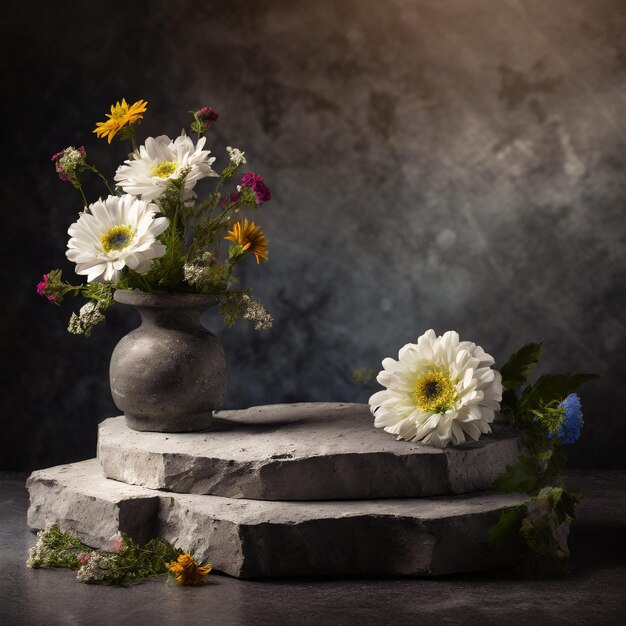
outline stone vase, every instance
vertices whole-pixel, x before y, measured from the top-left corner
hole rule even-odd
[[[113,351],[110,366],[110,384],[114,402],[124,414],[129,427],[138,431],[183,432],[205,430],[211,425],[213,412],[218,408],[227,387],[227,368],[223,348],[216,336],[201,325],[200,318],[202,312],[217,303],[211,296],[191,294],[154,294],[137,291],[117,290],[113,296],[117,302],[135,307],[141,315],[141,325],[121,339]]]

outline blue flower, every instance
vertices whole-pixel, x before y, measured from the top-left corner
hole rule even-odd
[[[583,415],[581,409],[581,402],[579,397],[576,393],[572,393],[565,398],[559,405],[560,409],[564,410],[563,418],[563,422],[554,435],[549,435],[550,440],[556,437],[561,444],[572,444],[579,438],[581,429],[583,425]]]

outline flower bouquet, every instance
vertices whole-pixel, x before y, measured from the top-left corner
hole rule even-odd
[[[175,140],[167,136],[149,137],[137,148],[136,133],[147,107],[147,102],[140,100],[129,106],[124,99],[112,106],[106,121],[97,123],[94,133],[110,143],[115,138],[129,141],[132,151],[114,175],[114,185],[88,160],[85,148],[70,146],[51,157],[60,179],[78,189],[84,209],[68,230],[67,258],[76,264],[76,274],[86,277],[86,282],[76,285],[65,282],[59,269],[46,273],[37,287],[38,293],[58,305],[69,294],[84,296],[88,301],[77,314],[72,314],[68,328],[71,333],[89,335],[96,324],[104,320],[103,312],[114,302],[115,290],[138,290],[149,293],[205,294],[214,298],[229,326],[241,316],[252,321],[257,329],[270,328],[272,320],[260,302],[253,299],[249,290],[236,289],[235,267],[248,256],[254,257],[257,264],[268,260],[268,243],[261,228],[253,221],[237,218],[242,209],[256,210],[272,198],[262,176],[252,172],[244,173],[233,191],[226,193],[223,189],[247,162],[244,151],[227,146],[228,162],[220,173],[213,168],[216,159],[205,149],[206,133],[216,122],[218,114],[208,106],[194,111],[190,129],[196,136],[196,142],[183,130]],[[109,194],[88,205],[80,178],[84,172],[98,176]],[[198,198],[194,188],[203,178],[215,178],[216,183],[205,199]],[[224,240],[230,245],[222,256],[220,249]]]
[[[88,299],[78,313],[72,313],[68,328],[70,333],[89,335],[95,325],[104,320],[104,311],[116,301],[137,307],[142,316],[142,325],[121,340],[112,355],[110,372],[113,400],[124,412],[129,425],[139,430],[183,431],[204,429],[227,389],[226,361],[218,339],[200,324],[201,311],[216,305],[229,326],[241,317],[252,321],[256,329],[268,329],[272,323],[271,316],[249,290],[237,288],[236,267],[250,256],[259,264],[268,260],[268,243],[262,230],[255,222],[238,216],[242,210],[255,211],[272,198],[262,176],[250,171],[238,177],[239,169],[247,163],[244,151],[227,146],[228,159],[221,172],[214,169],[215,158],[205,148],[207,132],[219,117],[209,106],[192,112],[190,131],[195,134],[195,141],[183,130],[175,140],[167,136],[149,137],[138,147],[136,141],[137,129],[148,107],[142,99],[129,106],[124,99],[112,106],[106,121],[97,123],[94,133],[101,138],[129,141],[131,150],[127,160],[116,169],[113,185],[88,159],[85,148],[71,146],[52,156],[58,176],[79,191],[84,209],[68,231],[67,258],[76,264],[76,273],[87,280],[79,285],[64,281],[59,268],[46,273],[37,287],[38,293],[58,305],[69,294]],[[88,204],[81,179],[82,174],[95,174],[109,195]],[[206,178],[216,181],[202,198],[196,193],[198,182]],[[228,192],[227,185],[237,177],[237,181]]]

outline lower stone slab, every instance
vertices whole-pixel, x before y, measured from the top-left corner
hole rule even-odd
[[[159,536],[184,549],[191,549],[197,558],[210,561],[216,570],[236,577],[255,579],[300,575],[332,576],[437,575],[482,569],[498,565],[486,547],[488,531],[500,512],[524,501],[523,495],[484,492],[470,495],[390,500],[315,502],[276,502],[157,492],[144,488],[124,485],[103,476],[96,459],[34,472],[28,480],[31,502],[27,521],[32,528],[42,528],[54,522],[95,547],[108,548],[111,536],[120,529],[141,542],[152,536]]]
[[[253,407],[248,409],[219,412],[211,430],[195,433],[169,433],[139,432],[127,427],[124,417],[107,419],[99,425],[98,455],[106,476],[127,483],[174,492],[218,495],[223,497],[271,500],[319,500],[396,498],[465,493],[489,488],[494,479],[503,472],[506,466],[515,462],[521,450],[520,435],[506,423],[493,424],[493,433],[479,440],[443,450],[406,441],[398,441],[396,437],[376,428],[368,405],[339,403],[299,403]]]

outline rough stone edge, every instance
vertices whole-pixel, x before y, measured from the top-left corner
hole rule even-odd
[[[500,446],[497,450],[488,446],[482,447],[469,453],[471,449],[465,448],[450,448],[445,450],[445,454],[448,465],[447,471],[449,492],[453,494],[470,493],[477,490],[485,489],[485,483],[490,486],[500,474],[504,471],[504,467],[490,462],[493,457],[507,455],[511,462],[504,465],[513,464],[524,449],[521,435],[499,439]],[[461,481],[470,483],[470,487],[461,487]]]
[[[131,494],[126,486],[119,486],[129,507],[120,506],[120,498],[91,494],[89,487],[83,491],[72,490],[72,494],[88,508],[96,501],[104,502],[104,515],[99,515],[108,523],[97,535],[84,529],[79,520],[64,521],[60,526],[75,533],[87,544],[107,549],[109,536],[120,530],[143,542],[156,534],[171,542],[192,549],[200,559],[210,558],[216,570],[241,578],[259,579],[299,575],[372,575],[437,575],[482,569],[505,564],[486,551],[487,532],[505,506],[494,510],[469,514],[447,516],[433,520],[396,515],[356,514],[344,518],[328,517],[291,522],[235,522],[196,508],[197,521],[186,519],[177,528],[176,519],[188,515],[194,503],[205,496],[161,495],[143,497],[142,488],[133,488],[137,493]],[[48,478],[44,470],[33,473],[26,484],[31,491],[58,489],[53,495],[52,502],[63,502],[57,495],[66,489],[60,480]],[[55,507],[42,517],[40,505],[34,511],[29,510],[29,525],[39,529],[59,520],[63,507]],[[452,549],[447,537],[458,537],[468,535],[462,549]],[[127,526],[127,521],[138,522],[148,529],[143,536]],[[297,549],[305,545],[308,567],[303,568]],[[321,532],[327,536],[326,542],[313,537],[312,548],[307,549],[307,538]],[[148,504],[143,510],[145,517],[135,515],[137,503]],[[94,460],[76,464],[94,470]],[[334,555],[342,555],[343,566],[332,561]],[[103,478],[109,488],[115,489],[115,482]],[[76,501],[70,501],[71,510],[76,509]],[[358,544],[354,542],[355,533],[361,538]],[[346,525],[345,539],[340,527]],[[372,561],[376,563],[376,570],[370,570]],[[239,501],[236,505],[240,508],[246,503]],[[197,533],[198,526],[204,530],[202,534]],[[432,560],[440,566],[431,567]],[[364,545],[374,549],[363,550]]]
[[[210,519],[194,510],[191,521],[187,520],[182,529],[176,522],[181,516],[189,513],[184,501],[177,501],[175,497],[162,496],[156,521],[159,537],[173,544],[191,550],[199,561],[210,562],[214,570],[237,578],[241,577],[244,564],[244,548],[241,535],[241,525],[231,520],[214,518]],[[203,533],[198,533],[193,530],[201,525]],[[193,522],[198,517],[197,523]]]
[[[407,455],[404,463],[422,466],[441,465],[439,480],[420,485],[421,489],[408,489],[406,483],[391,494],[385,489],[354,493],[354,484],[347,484],[330,496],[322,492],[312,492],[304,495],[297,489],[289,491],[289,485],[280,489],[272,488],[276,476],[288,467],[291,472],[303,467],[324,476],[331,468],[347,464],[347,470],[352,466],[349,458],[359,462],[362,453],[346,453],[312,456],[305,459],[282,459],[271,457],[254,462],[195,456],[183,453],[163,453],[146,450],[116,450],[119,445],[104,443],[98,430],[98,455],[105,477],[129,484],[167,492],[199,494],[233,498],[268,500],[307,500],[312,501],[325,500],[421,497],[470,493],[488,488],[504,468],[501,463],[495,464],[490,461],[507,453],[512,464],[523,449],[521,438],[514,435],[497,439],[497,448],[492,445],[475,448],[449,448],[436,455]],[[383,451],[376,453],[363,453],[371,466],[373,456],[380,465],[400,455],[394,452]],[[142,475],[135,470],[139,461],[150,467]],[[128,463],[110,461],[113,454],[130,459]],[[207,473],[204,478],[192,478],[197,473]],[[185,468],[177,471],[170,469],[181,465]],[[337,475],[344,476],[340,470]],[[151,479],[145,480],[145,474]],[[486,459],[481,463],[476,461]]]
[[[245,524],[239,525],[244,557],[239,577],[243,579],[256,580],[297,576],[398,576],[429,575],[429,567],[437,540],[436,536],[428,532],[423,521],[401,516],[382,516],[361,515],[344,518],[323,518],[286,525],[264,522],[255,525]],[[322,533],[327,540],[314,544],[309,538]],[[301,557],[302,545],[306,546],[306,560]],[[360,538],[358,544],[353,540],[356,535]]]

